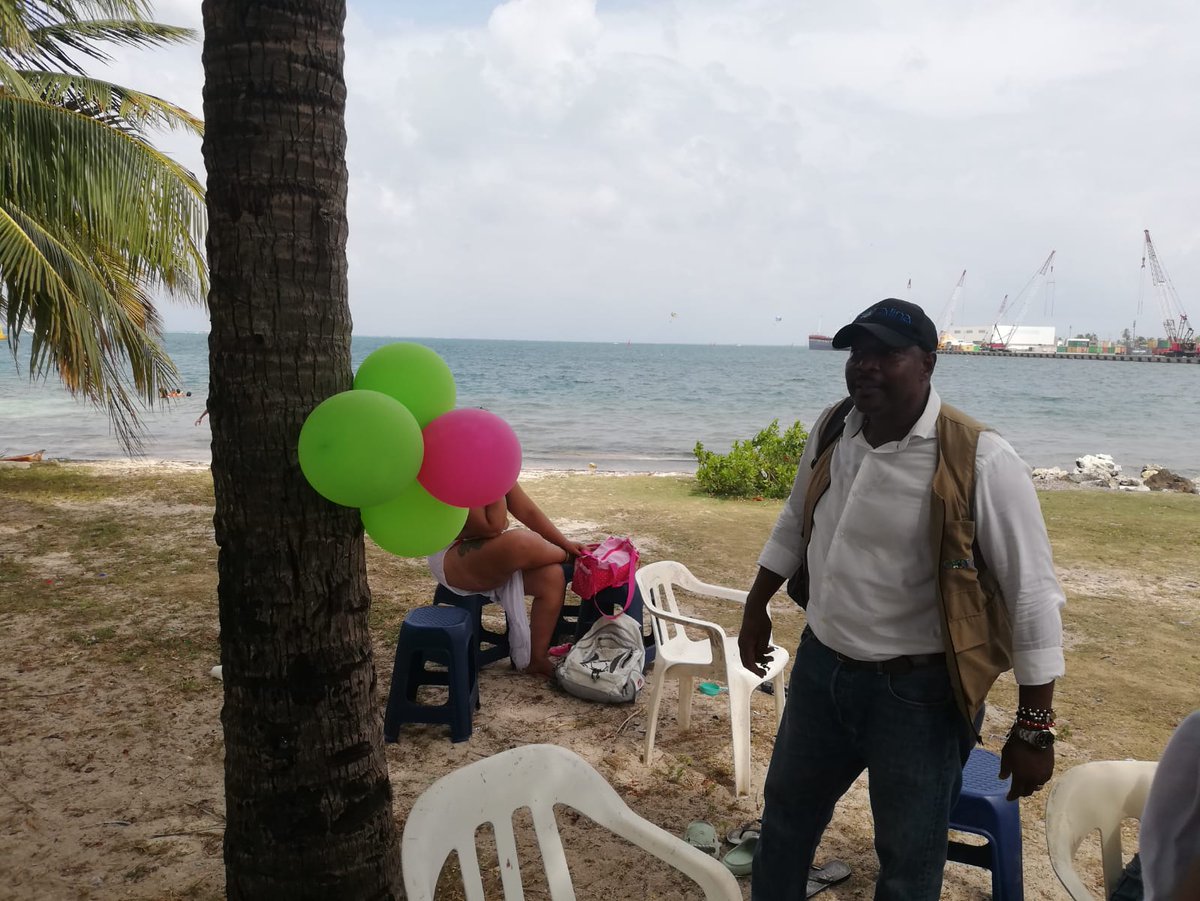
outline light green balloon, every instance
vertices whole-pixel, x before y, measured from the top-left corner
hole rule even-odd
[[[421,428],[409,410],[397,400],[381,392],[350,390],[327,398],[310,413],[301,429],[298,444],[299,463],[308,482],[322,497],[347,507],[366,507],[378,505],[398,496],[408,486],[414,483],[423,459],[424,445]]]
[[[450,544],[457,536],[465,524],[468,512],[467,508],[453,507],[436,499],[415,481],[397,497],[381,505],[361,509],[361,515],[366,533],[383,549],[402,557],[414,557],[427,556]]]
[[[367,356],[357,371],[353,388],[379,391],[397,399],[409,409],[422,429],[432,420],[454,408],[456,400],[456,389],[452,373],[443,359],[430,348],[411,342],[396,342],[379,348]]]

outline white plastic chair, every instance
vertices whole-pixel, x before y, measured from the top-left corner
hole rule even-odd
[[[1052,867],[1073,901],[1096,901],[1094,895],[1086,888],[1074,867],[1075,856],[1083,840],[1093,832],[1099,831],[1106,898],[1111,895],[1123,872],[1121,821],[1128,818],[1140,819],[1157,765],[1153,762],[1125,760],[1121,761],[1095,761],[1076,766],[1057,779],[1049,795],[1045,812],[1047,844]]]
[[[417,799],[405,825],[402,840],[402,870],[409,901],[432,901],[440,872],[452,850],[458,853],[466,901],[484,901],[484,891],[476,848],[476,831],[482,824],[492,823],[505,900],[523,901],[524,895],[512,816],[520,808],[529,807],[552,901],[575,901],[575,894],[554,811],[554,804],[567,805],[690,877],[704,890],[706,901],[741,901],[741,892],[734,876],[721,862],[636,814],[596,770],[574,752],[555,745],[539,744],[515,748],[475,762],[441,777]],[[640,874],[631,871],[628,898],[640,893]],[[623,862],[614,859],[613,867],[618,870]]]
[[[772,646],[772,658],[765,675],[760,677],[742,665],[736,636],[729,636],[718,624],[682,614],[674,595],[674,585],[694,594],[745,604],[746,592],[700,582],[681,563],[663,560],[640,568],[635,575],[646,609],[651,615],[656,648],[651,699],[646,728],[645,763],[651,761],[663,688],[668,677],[679,680],[678,723],[683,730],[689,729],[694,680],[696,676],[724,681],[728,688],[736,795],[750,793],[750,714],[752,693],[761,683],[773,682],[777,725],[783,714],[785,699],[784,671],[789,655],[783,648]],[[688,636],[685,626],[706,634],[705,638],[694,640]]]

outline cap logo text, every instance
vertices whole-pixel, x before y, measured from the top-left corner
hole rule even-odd
[[[887,307],[875,307],[860,316],[859,319],[885,319],[896,320],[908,325],[912,325],[912,317],[907,313],[897,308]]]

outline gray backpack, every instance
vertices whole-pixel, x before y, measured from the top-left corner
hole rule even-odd
[[[613,618],[599,618],[570,650],[557,669],[557,680],[565,691],[580,698],[609,703],[621,703],[633,701],[644,684],[645,653],[641,628],[634,618],[623,613]]]

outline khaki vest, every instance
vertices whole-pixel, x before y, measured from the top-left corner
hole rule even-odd
[[[997,582],[988,569],[975,540],[974,503],[975,460],[979,433],[988,428],[950,405],[943,403],[937,421],[938,460],[932,481],[931,532],[929,538],[938,568],[936,584],[949,675],[959,709],[971,724],[998,676],[1011,668],[1012,626]],[[804,504],[802,554],[806,556],[816,504],[830,485],[830,463],[836,442],[831,443],[814,465]]]

